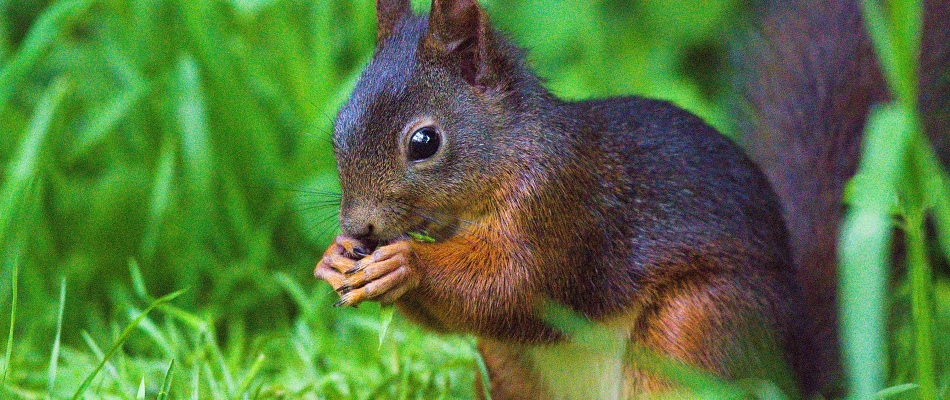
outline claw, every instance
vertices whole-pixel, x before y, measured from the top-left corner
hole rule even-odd
[[[354,267],[344,272],[345,275],[351,275],[355,273],[360,271],[364,266],[361,263],[357,262]]]
[[[344,295],[345,294],[353,289],[353,287],[349,285],[343,285],[336,289],[336,290],[340,295]]]
[[[369,250],[362,246],[358,246],[353,248],[353,252],[357,257],[362,258],[366,257],[370,254]]]

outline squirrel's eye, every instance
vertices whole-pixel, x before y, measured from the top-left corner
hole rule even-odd
[[[409,141],[407,155],[410,161],[420,161],[432,157],[439,149],[441,141],[441,137],[433,127],[423,127],[412,133]]]

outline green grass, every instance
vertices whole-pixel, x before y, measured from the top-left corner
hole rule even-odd
[[[935,234],[943,244],[950,233],[947,224],[947,186],[950,181],[936,159],[928,141],[922,131],[917,101],[919,76],[917,59],[921,42],[922,4],[919,0],[894,1],[886,12],[878,2],[865,0],[862,13],[895,100],[876,109],[870,117],[865,138],[863,156],[858,173],[851,183],[848,199],[851,204],[842,232],[842,325],[846,371],[853,398],[869,398],[890,385],[888,377],[886,321],[887,317],[886,290],[891,259],[890,244],[893,227],[898,227],[904,232],[905,257],[910,293],[897,299],[909,303],[910,319],[897,322],[908,323],[912,328],[910,356],[897,358],[899,370],[910,366],[913,372],[902,378],[913,381],[904,384],[903,388],[924,399],[948,396],[946,363],[941,363],[942,375],[939,383],[935,352],[936,340],[947,340],[935,337],[940,330],[935,323],[935,316],[942,315],[945,325],[946,311],[936,307],[934,300],[934,276],[926,225],[928,214],[934,213]],[[950,259],[950,252],[944,252],[939,258]]]
[[[9,327],[0,398],[359,398],[468,398],[482,364],[470,338],[429,334],[396,316],[390,323],[375,303],[349,309],[332,308],[336,295],[312,277],[312,268],[337,230],[335,213],[324,193],[339,191],[329,140],[332,118],[371,55],[375,35],[373,1],[217,0],[72,1],[0,0],[0,299],[0,326]],[[868,147],[860,178],[851,187],[853,210],[844,233],[843,270],[846,346],[853,385],[863,397],[882,389],[895,396],[947,396],[950,383],[950,338],[937,333],[950,331],[950,285],[945,272],[933,269],[950,255],[950,195],[945,174],[920,134],[914,109],[917,23],[911,6],[907,14],[879,16],[870,27],[898,99],[874,116],[868,138],[888,145]],[[483,1],[498,26],[530,49],[531,60],[556,94],[573,99],[635,93],[668,99],[706,118],[727,134],[733,134],[724,42],[745,16],[739,0],[537,2],[524,0]],[[896,220],[907,235],[907,271],[889,264],[889,239]],[[744,387],[722,386],[736,393],[769,393],[769,386],[749,383]],[[697,386],[725,384],[697,374]],[[681,372],[679,365],[660,362],[658,367]],[[934,220],[935,236],[923,228],[926,220]]]

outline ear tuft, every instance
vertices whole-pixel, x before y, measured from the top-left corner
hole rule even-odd
[[[447,56],[457,67],[464,79],[470,84],[481,90],[493,85],[494,72],[491,67],[494,45],[491,28],[487,16],[476,0],[433,0],[429,20],[428,28],[424,42],[425,46]]]
[[[391,36],[398,23],[404,18],[412,13],[410,0],[376,0],[377,24],[377,45],[379,45]]]
[[[433,0],[429,20],[428,38],[431,43],[448,52],[454,51],[459,47],[469,41],[478,39],[480,27],[484,14],[476,0]]]

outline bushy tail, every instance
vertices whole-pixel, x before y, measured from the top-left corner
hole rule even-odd
[[[938,155],[945,166],[950,166],[950,1],[944,0],[930,0],[925,3],[923,27],[922,48],[920,60],[921,73],[919,102],[923,116],[924,129],[931,138]]]
[[[855,0],[794,0],[770,2],[760,10],[759,23],[735,54],[739,93],[744,97],[739,103],[741,140],[750,155],[766,173],[782,202],[799,279],[803,289],[807,316],[817,332],[817,353],[807,360],[798,360],[812,371],[822,371],[808,385],[827,388],[839,373],[836,306],[837,270],[836,248],[839,224],[845,212],[841,201],[844,184],[856,172],[863,129],[871,106],[888,100],[888,91],[862,20],[859,2]],[[921,102],[925,126],[945,164],[950,161],[950,21],[950,1],[933,0],[925,3],[924,34],[921,61]]]

